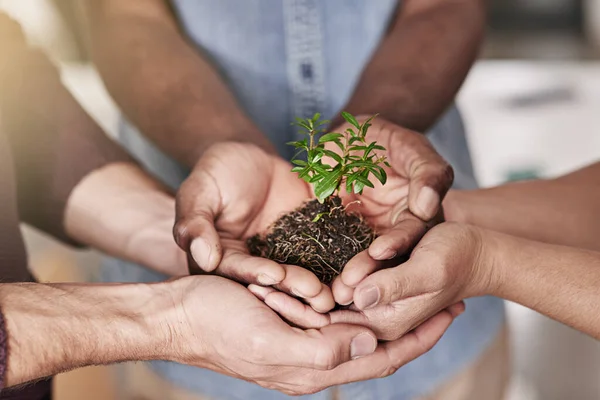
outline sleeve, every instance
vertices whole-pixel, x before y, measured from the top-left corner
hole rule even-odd
[[[110,139],[84,111],[61,83],[58,71],[41,51],[29,48],[18,24],[0,13],[0,123],[8,138],[16,167],[19,212],[22,220],[64,241],[70,241],[63,229],[63,214],[72,189],[88,174],[94,170],[113,162],[132,162],[131,158],[123,149]]]

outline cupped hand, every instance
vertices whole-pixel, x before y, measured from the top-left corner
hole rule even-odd
[[[251,144],[228,142],[214,145],[204,154],[178,192],[176,203],[176,223],[174,229],[175,238],[180,247],[191,255],[190,266],[192,273],[211,272],[240,282],[270,285],[304,299],[316,309],[328,312],[334,305],[331,289],[320,282],[314,274],[298,266],[282,265],[270,260],[251,256],[246,247],[246,239],[258,233],[264,232],[278,217],[298,207],[305,201],[313,197],[309,186],[291,172],[291,165],[278,156],[270,154]]]
[[[442,219],[441,201],[453,183],[453,169],[436,151],[424,135],[399,126],[380,118],[375,118],[366,137],[368,142],[374,141],[386,148],[385,152],[380,151],[381,155],[385,155],[390,166],[385,168],[388,178],[385,186],[375,181],[373,190],[366,187],[362,195],[343,193],[345,203],[349,204],[362,214],[370,225],[375,227],[379,236],[366,251],[361,253],[348,262],[341,275],[333,284],[332,289],[337,302],[344,305],[351,304],[355,287],[370,274],[379,269],[394,265],[412,249],[430,227]],[[352,126],[345,124],[336,130],[342,132]],[[364,117],[358,121],[365,121]]]
[[[190,364],[256,383],[266,388],[278,390],[291,395],[310,394],[335,385],[387,376],[395,372],[398,368],[429,350],[441,337],[452,321],[452,316],[445,311],[399,340],[378,345],[374,333],[368,328],[356,325],[334,324],[317,329],[305,330],[291,327],[274,312],[242,286],[229,280],[213,276],[193,276],[166,283],[165,294],[176,306],[175,312],[169,312],[167,320],[171,334],[170,346],[167,351],[169,360]]]
[[[334,312],[331,318],[331,322],[355,323],[370,327],[382,339],[394,340],[441,310],[459,303],[464,299],[489,293],[494,280],[493,262],[489,260],[487,249],[488,243],[484,243],[479,228],[451,223],[444,223],[431,229],[414,249],[408,261],[396,267],[380,270],[367,277],[356,287],[353,298],[354,304],[351,309]]]

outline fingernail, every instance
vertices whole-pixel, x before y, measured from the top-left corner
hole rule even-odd
[[[351,344],[351,358],[355,359],[366,356],[373,353],[377,346],[377,342],[375,338],[371,335],[367,333],[362,333],[353,338]]]
[[[267,286],[274,285],[280,282],[280,280],[278,280],[266,274],[262,273],[258,275],[257,279],[260,284],[263,285]]]
[[[360,290],[356,299],[355,303],[359,309],[364,310],[376,306],[378,302],[380,297],[380,293],[378,287],[374,286],[368,286],[367,288]]]
[[[422,217],[429,219],[435,216],[436,211],[439,206],[440,200],[439,194],[429,187],[423,187],[418,195],[417,202],[416,206],[418,210]]]
[[[211,255],[211,248],[205,240],[201,238],[195,238],[192,242],[190,246],[190,250],[191,254],[198,266],[204,269],[210,267]]]
[[[379,260],[389,260],[393,259],[398,256],[397,255],[397,251],[394,250],[389,248],[387,248],[382,251],[376,256],[375,255],[374,259]]]

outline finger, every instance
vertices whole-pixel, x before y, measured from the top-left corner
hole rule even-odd
[[[409,197],[408,204],[411,211],[420,218],[427,221],[434,217],[437,213],[442,199],[452,184],[454,177],[452,168],[435,150],[425,136],[409,130],[401,129],[389,136],[388,155],[393,169],[401,175],[406,177],[410,182]]]
[[[466,309],[466,305],[464,301],[460,301],[452,305],[446,309],[451,315],[455,318],[463,314]]]
[[[267,296],[268,295],[272,293],[277,292],[277,290],[271,287],[267,287],[253,284],[248,285],[248,290],[252,293],[259,299],[264,302]]]
[[[384,377],[393,374],[401,367],[428,352],[441,338],[454,319],[447,311],[443,311],[433,317],[413,331],[394,341],[381,344],[374,353],[368,356],[345,363],[330,371],[322,372],[314,372],[312,379],[318,382],[323,387],[328,387],[345,383],[355,382]]]
[[[323,289],[323,285],[316,276],[308,270],[298,266],[292,265],[281,265],[285,272],[285,278],[275,286],[279,290],[304,299],[309,299],[317,297]]]
[[[405,255],[412,249],[425,234],[427,229],[426,224],[413,216],[409,218],[407,217],[396,223],[394,227],[375,239],[368,249],[368,254],[375,260],[388,260],[396,258],[399,255]]]
[[[269,286],[280,283],[286,278],[286,271],[284,267],[277,262],[263,258],[251,256],[245,252],[244,245],[231,240],[223,240],[226,249],[221,262],[215,272],[218,275],[243,283],[250,283]]]
[[[335,302],[340,305],[345,306],[351,304],[353,300],[354,292],[354,288],[351,287],[344,284],[340,275],[333,280],[331,288],[332,292]]]
[[[335,303],[332,292],[331,288],[326,285],[321,283],[322,288],[320,292],[317,296],[310,298],[306,298],[305,300],[312,308],[314,310],[319,313],[325,313],[330,311],[335,307]]]
[[[214,181],[209,175],[197,167],[199,171],[194,173],[183,183],[178,191],[176,199],[176,219],[173,231],[176,243],[185,251],[189,252],[198,267],[207,272],[215,270],[221,261],[222,249],[219,236],[215,227],[215,219],[221,210],[221,197],[219,190]]]
[[[268,288],[252,285],[248,288],[259,297],[264,296],[263,301],[272,309],[287,321],[294,325],[305,329],[314,328],[320,328],[330,324],[330,322],[328,314],[322,314],[316,311],[308,305],[303,303],[299,300],[284,293],[271,288]]]
[[[426,161],[417,164],[410,173],[409,194],[409,208],[413,213],[425,221],[429,221],[437,215],[441,205],[441,201],[451,186],[454,179],[454,173],[452,167],[440,157],[437,159]]]
[[[331,370],[339,365],[354,359],[367,356],[375,351],[377,346],[377,340],[374,334],[367,328],[355,325],[335,324],[318,329],[300,330],[293,331],[295,336],[284,338],[287,343],[281,349],[282,364],[291,365],[322,370]]]
[[[354,256],[345,266],[340,277],[341,281],[346,287],[355,288],[368,276],[381,269],[389,268],[398,264],[399,260],[397,257],[389,260],[376,260],[371,257],[369,249]]]
[[[382,304],[389,304],[395,301],[431,292],[437,288],[442,277],[431,276],[429,269],[423,267],[423,265],[417,265],[412,259],[397,267],[381,270],[374,273],[363,280],[355,290],[354,297],[354,304],[361,310],[366,310]]]

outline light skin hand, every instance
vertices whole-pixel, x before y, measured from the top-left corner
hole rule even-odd
[[[332,313],[331,320],[335,322],[355,323],[371,327],[380,339],[393,339],[399,337],[441,310],[458,303],[467,298],[482,295],[490,292],[492,283],[497,281],[494,277],[494,270],[492,264],[483,268],[479,260],[484,250],[478,230],[468,226],[445,223],[432,228],[419,243],[412,253],[408,261],[396,267],[378,271],[365,278],[354,290],[354,304],[352,310],[343,310]]]
[[[304,330],[291,327],[266,305],[238,283],[218,277],[205,276],[184,278],[175,284],[180,288],[174,292],[184,294],[181,299],[174,300],[182,305],[179,319],[171,324],[178,327],[176,337],[187,338],[173,353],[182,354],[173,360],[195,365],[256,383],[264,387],[295,395],[313,393],[333,385],[386,376],[394,372],[401,366],[427,351],[437,342],[452,320],[450,313],[443,313],[401,340],[377,346],[374,334],[367,328],[356,325],[334,324],[317,329]]]
[[[341,324],[317,330],[302,330],[290,327],[270,309],[239,284],[219,277],[185,277],[176,280],[154,284],[125,284],[103,285],[77,284],[0,284],[0,296],[8,339],[9,351],[5,379],[7,388],[78,367],[134,360],[171,360],[209,369],[256,383],[266,387],[296,394],[311,393],[335,384],[389,374],[397,365],[429,345],[450,321],[448,317],[438,320],[436,324],[412,339],[379,349],[374,335],[368,328]]]
[[[278,217],[294,209],[313,196],[310,187],[291,172],[291,165],[279,157],[268,153],[256,146],[249,144],[231,142],[214,145],[206,152],[178,191],[176,206],[176,223],[174,229],[175,238],[180,247],[191,254],[190,267],[193,273],[214,273],[240,282],[269,285],[302,298],[319,311],[325,312],[335,307],[331,290],[320,282],[314,274],[300,267],[289,265],[281,265],[274,261],[250,256],[245,243],[246,239],[257,233],[265,232]]]

